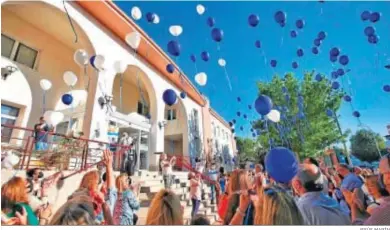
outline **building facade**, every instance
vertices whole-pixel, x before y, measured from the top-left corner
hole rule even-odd
[[[116,142],[125,131],[136,140],[137,149],[141,161],[140,168],[155,170],[158,164],[158,154],[163,152],[186,157],[202,156],[211,157],[225,151],[226,159],[233,158],[236,151],[234,137],[227,123],[211,108],[209,102],[196,88],[184,74],[177,71],[171,74],[166,71],[166,65],[173,62],[165,52],[152,41],[144,31],[140,28],[111,1],[78,1],[66,2],[65,6],[71,20],[68,20],[64,6],[61,1],[22,2],[6,1],[2,3],[2,54],[1,61],[2,69],[11,68],[17,70],[1,82],[1,111],[2,123],[23,127],[32,128],[46,110],[64,113],[64,118],[56,127],[56,132],[66,133],[70,130],[83,132],[86,138],[108,142]],[[99,54],[105,58],[104,69],[99,71],[88,65],[81,67],[74,62],[74,53],[81,48],[91,56]],[[176,105],[166,106],[162,98],[163,94],[166,89],[173,89],[178,96],[183,91],[188,96],[182,100],[179,96]],[[142,37],[140,45],[136,53],[125,42],[126,35],[136,30]],[[2,142],[16,142],[26,133],[2,127],[2,132],[13,138],[2,138]],[[78,76],[78,82],[71,88],[64,83],[63,76],[68,70]],[[124,74],[118,74],[113,66],[115,62],[123,60],[128,64]],[[74,99],[71,105],[63,105],[61,98],[65,93],[71,94]],[[40,82],[43,78],[51,81],[52,87],[46,91],[42,90]],[[111,103],[103,103],[107,98],[113,98]],[[94,148],[94,144],[90,144],[89,148]]]

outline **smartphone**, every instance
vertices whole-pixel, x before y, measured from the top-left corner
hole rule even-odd
[[[256,193],[255,189],[250,189],[249,188],[248,193],[250,196],[257,195],[257,191]]]

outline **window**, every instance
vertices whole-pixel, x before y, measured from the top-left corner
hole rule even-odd
[[[1,104],[1,124],[11,125],[14,126],[19,115],[19,108]],[[4,142],[9,143],[11,138],[13,129],[11,128],[5,127],[1,127],[1,142]]]
[[[138,114],[146,116],[149,112],[149,107],[145,104],[144,104],[140,101],[138,101],[137,110],[137,112]]]
[[[5,57],[10,58],[15,44],[15,40],[12,39],[2,34],[1,39],[1,55]]]
[[[176,120],[177,118],[176,114],[176,110],[174,109],[168,109],[170,110],[166,110],[166,120],[170,121],[172,120]]]
[[[14,40],[5,35],[2,34],[1,43],[1,55],[21,64],[28,66],[30,68],[34,68],[35,63],[37,58],[38,52],[30,47],[29,47],[22,43]],[[16,50],[16,52],[12,51]]]
[[[194,131],[197,132],[199,131],[199,120],[198,122],[199,118],[198,115],[198,111],[194,109],[193,111],[194,123],[195,124],[194,127]]]

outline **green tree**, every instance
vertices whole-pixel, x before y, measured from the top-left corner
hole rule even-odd
[[[263,155],[265,155],[266,150],[261,146],[259,142],[252,140],[254,139],[237,137],[236,143],[239,154],[239,163],[242,164],[246,162],[246,161],[259,162],[259,161]]]
[[[385,148],[385,142],[383,138],[378,134],[373,132],[373,131],[365,129],[359,129],[355,134],[351,136],[350,140],[351,146],[351,153],[356,157],[362,161],[366,161],[371,162],[379,160],[380,157],[379,152],[384,150]]]
[[[273,123],[264,119],[256,121],[253,125],[255,129],[259,129],[263,131],[257,140],[261,145],[268,149],[270,137],[273,142],[273,146],[286,146],[293,150],[301,158],[310,157],[315,157],[321,155],[325,147],[345,140],[348,135],[348,131],[341,135],[334,118],[327,116],[326,109],[330,109],[336,113],[340,107],[344,93],[338,90],[332,90],[330,81],[323,76],[323,80],[318,82],[314,80],[314,72],[304,74],[302,81],[295,77],[290,73],[283,78],[278,76],[274,76],[271,82],[258,82],[259,93],[269,96],[272,100],[275,108],[279,110],[281,114],[281,121],[278,123]],[[299,95],[303,96],[303,114],[301,113],[298,105]],[[287,90],[287,94],[282,91],[284,86]],[[268,125],[269,133],[266,132],[266,122]]]

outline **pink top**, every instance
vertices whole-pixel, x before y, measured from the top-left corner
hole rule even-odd
[[[192,199],[202,200],[201,199],[201,191],[200,184],[199,180],[194,178],[190,180],[190,195]]]

